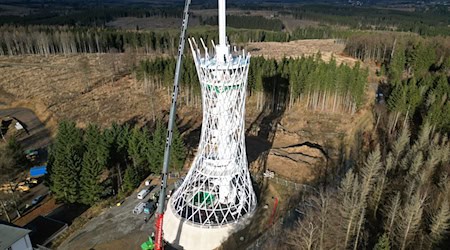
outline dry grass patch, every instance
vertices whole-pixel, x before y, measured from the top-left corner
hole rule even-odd
[[[247,48],[253,56],[263,56],[266,58],[274,58],[279,60],[285,57],[290,57],[295,58],[314,55],[320,52],[324,61],[329,61],[333,55],[334,56],[338,64],[345,63],[351,66],[357,61],[356,59],[349,57],[343,55],[343,51],[346,45],[338,43],[333,39],[312,39],[308,40],[298,40],[284,43],[280,42],[257,42],[248,44]]]
[[[158,113],[163,107],[167,107],[168,95],[166,91],[148,91],[128,73],[129,66],[147,56],[134,56],[126,54],[89,54],[87,55],[55,55],[46,57],[35,55],[10,57],[6,56],[0,57],[0,75],[4,76],[0,82],[2,89],[0,96],[0,101],[5,103],[9,106],[19,106],[32,108],[43,122],[48,122],[50,116],[56,121],[67,119],[75,120],[79,125],[83,126],[91,122],[105,126],[110,125],[111,121],[123,122],[135,119],[150,119],[152,113],[150,100],[149,96],[153,96],[154,112]]]

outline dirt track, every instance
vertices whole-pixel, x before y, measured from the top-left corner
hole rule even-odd
[[[25,149],[33,149],[42,148],[48,145],[51,141],[50,132],[40,120],[32,110],[24,108],[13,108],[9,109],[0,110],[0,118],[7,117],[15,118],[23,124],[24,128],[27,132],[22,132],[19,137],[19,141]]]

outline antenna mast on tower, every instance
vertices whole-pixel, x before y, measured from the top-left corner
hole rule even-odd
[[[216,56],[219,62],[224,62],[225,60],[229,55],[229,46],[227,45],[226,30],[226,1],[224,0],[219,0],[218,7],[219,11],[218,15],[219,23],[219,43],[216,47]]]

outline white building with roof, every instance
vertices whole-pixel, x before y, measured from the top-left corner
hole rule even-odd
[[[31,230],[26,229],[12,225],[0,224],[0,249],[11,250],[32,250],[33,248],[30,239],[29,234]]]

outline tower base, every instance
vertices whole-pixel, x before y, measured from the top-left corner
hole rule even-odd
[[[181,218],[175,214],[171,205],[172,201],[171,197],[167,204],[167,208],[164,215],[163,230],[164,234],[163,235],[164,239],[174,247],[179,249],[190,250],[210,250],[215,249],[221,245],[232,234],[244,228],[249,220],[249,216],[242,218],[235,223],[234,222],[218,227],[206,227],[193,224]]]

